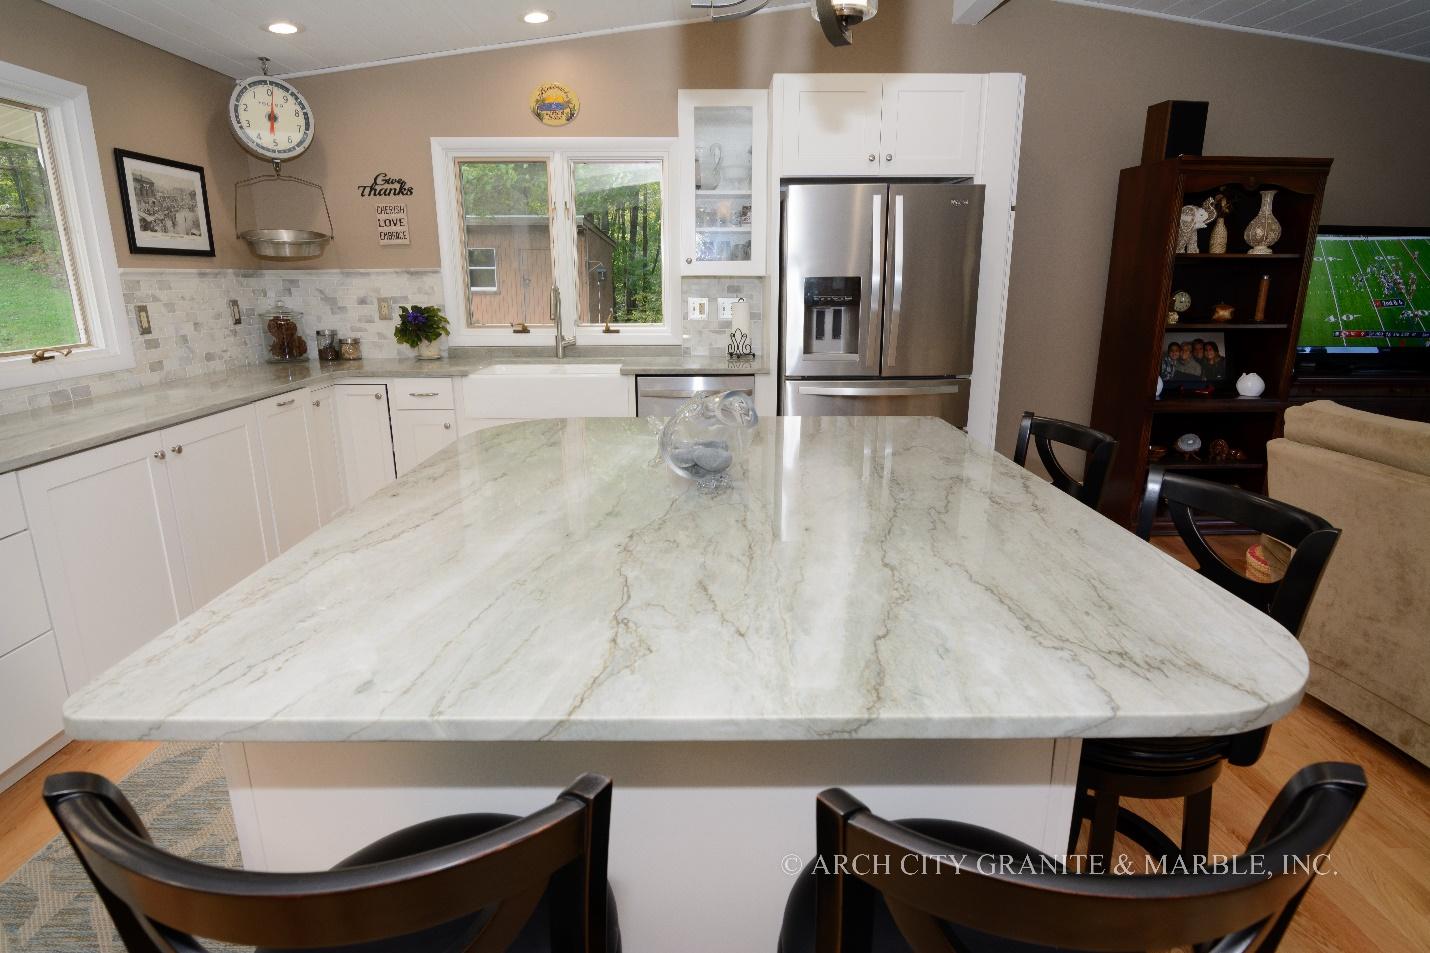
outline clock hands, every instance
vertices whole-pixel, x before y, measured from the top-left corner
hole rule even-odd
[[[276,108],[274,102],[274,91],[270,86],[270,108],[268,114],[270,125],[270,135],[276,134]]]

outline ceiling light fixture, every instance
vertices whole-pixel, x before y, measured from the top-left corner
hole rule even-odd
[[[850,28],[875,16],[878,8],[878,0],[815,0],[811,5],[811,12],[820,25],[827,40],[834,46],[851,45]]]
[[[293,23],[286,21],[277,21],[268,25],[267,30],[272,33],[282,35],[292,35],[301,31],[301,27]]]
[[[525,14],[522,19],[527,24],[537,25],[545,23],[549,21],[551,16],[548,12],[539,10],[534,10]]]

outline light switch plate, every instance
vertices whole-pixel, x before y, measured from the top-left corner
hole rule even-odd
[[[152,325],[147,305],[136,305],[135,310],[135,315],[141,335],[148,335],[152,333]]]
[[[703,321],[708,319],[709,299],[704,297],[689,297],[687,300],[687,319],[691,321]]]
[[[393,299],[390,297],[378,297],[377,302],[378,321],[388,321],[393,320]]]
[[[718,298],[718,314],[719,320],[728,324],[732,319],[731,309],[735,303],[739,300],[739,296],[722,297]]]

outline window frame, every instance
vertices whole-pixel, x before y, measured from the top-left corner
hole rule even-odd
[[[551,228],[553,275],[563,302],[579,302],[576,230],[574,226],[574,162],[659,161],[661,168],[662,325],[612,323],[622,332],[618,335],[604,335],[601,325],[580,325],[573,305],[563,306],[564,332],[581,346],[675,345],[681,341],[680,276],[676,263],[678,219],[674,167],[676,139],[672,137],[599,138],[573,137],[558,139],[463,137],[432,137],[431,144],[445,309],[451,320],[450,344],[458,346],[554,347],[555,328],[531,327],[529,333],[516,334],[510,326],[467,328],[469,294],[463,227],[465,223],[457,165],[463,161],[543,161],[548,169],[549,215],[563,226]]]
[[[467,266],[469,293],[488,294],[500,294],[498,248],[489,246],[466,247],[467,257]],[[472,272],[476,271],[485,272],[490,271],[492,276],[492,283],[490,287],[471,285]],[[471,264],[471,254],[471,252],[491,251],[492,261],[491,266]]]
[[[37,109],[44,114],[54,204],[67,225],[71,291],[83,310],[89,341],[66,356],[34,364],[29,351],[0,358],[0,391],[135,367],[132,339],[126,318],[113,235],[87,92],[84,86],[0,60],[0,97]]]

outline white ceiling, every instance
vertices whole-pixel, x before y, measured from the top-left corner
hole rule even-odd
[[[1060,0],[1064,2],[1185,20],[1233,29],[1287,35],[1298,38],[1430,61],[1430,0]]]
[[[241,78],[258,74],[257,56],[270,56],[272,73],[281,74],[357,66],[399,58],[466,50],[706,18],[708,13],[691,9],[689,0],[45,0],[55,6],[228,75]],[[266,24],[284,19],[304,27],[301,33],[285,37],[267,33]],[[552,13],[551,20],[537,27],[522,22],[522,14],[535,8]],[[809,0],[771,0],[768,9],[805,6]]]

